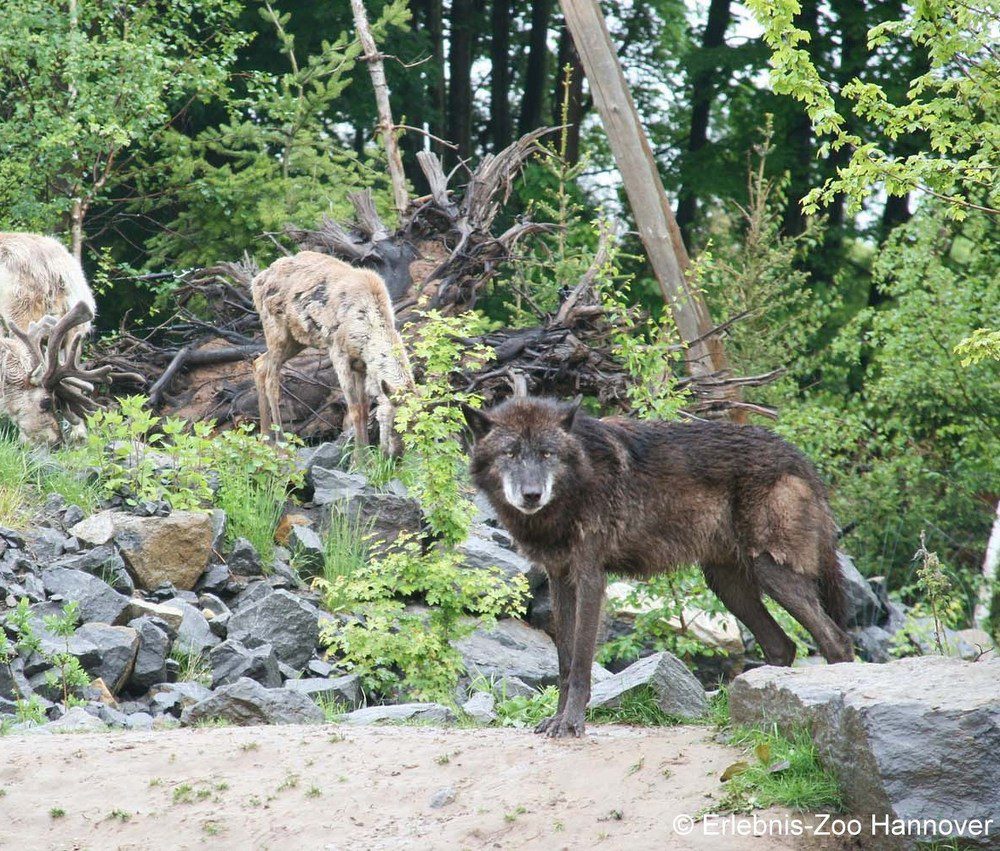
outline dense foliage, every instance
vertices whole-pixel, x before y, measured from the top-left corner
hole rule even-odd
[[[867,574],[885,573],[895,589],[913,589],[921,530],[969,608],[997,496],[1000,294],[998,134],[997,0],[821,5],[811,0],[751,1],[748,9],[720,0],[690,8],[674,0],[604,4],[612,35],[715,320],[743,316],[728,331],[729,358],[742,374],[787,368],[781,380],[746,394],[780,410],[776,427],[815,458],[830,483],[839,522],[852,528],[843,542]],[[155,294],[137,273],[161,273],[250,254],[262,264],[276,256],[286,221],[310,227],[324,215],[343,216],[348,191],[371,186],[384,219],[391,221],[382,156],[372,137],[376,106],[353,32],[349,4],[314,4],[301,0],[101,3],[97,0],[29,1],[0,18],[0,228],[56,231],[81,250],[87,270],[108,288],[100,307],[103,328],[115,327],[126,309],[152,305]],[[416,194],[427,190],[413,154],[429,145],[452,166],[506,146],[520,133],[545,124],[565,124],[548,157],[530,165],[502,215],[530,213],[559,223],[502,272],[470,323],[531,324],[589,266],[603,221],[614,222],[621,242],[602,278],[603,297],[633,324],[614,342],[637,380],[631,404],[638,415],[673,416],[683,401],[674,384],[681,360],[613,171],[613,161],[557,3],[522,0],[370,0],[366,4],[385,63],[396,121],[406,170]],[[460,421],[435,354],[459,330],[434,320],[413,341],[429,366],[421,394],[401,415],[412,464],[400,471],[425,501],[434,530],[448,543],[459,537],[469,514],[455,478]],[[0,516],[47,476],[0,447],[0,462],[13,476],[0,487]],[[158,489],[141,466],[121,473],[124,458],[90,449],[95,462],[129,489]],[[205,483],[186,462],[170,486],[176,504],[202,503]],[[273,497],[237,476],[217,492],[233,506],[261,505]],[[155,429],[171,452],[195,451],[204,434],[164,422]],[[102,439],[131,440],[110,418]]]

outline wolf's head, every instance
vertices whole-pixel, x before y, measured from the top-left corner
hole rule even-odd
[[[476,485],[495,503],[501,499],[522,514],[531,515],[547,507],[572,478],[581,454],[581,445],[572,433],[580,400],[568,405],[545,399],[517,397],[485,412],[463,405],[465,416],[474,436],[471,468]]]

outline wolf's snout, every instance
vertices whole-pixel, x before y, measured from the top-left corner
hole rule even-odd
[[[533,490],[525,489],[521,494],[523,502],[528,506],[532,507],[537,506],[540,502],[543,494],[541,489],[537,490]]]

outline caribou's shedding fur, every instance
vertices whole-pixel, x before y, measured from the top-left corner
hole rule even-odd
[[[371,270],[357,268],[325,254],[305,250],[292,257],[281,258],[253,279],[251,289],[264,332],[267,351],[255,360],[254,373],[258,391],[261,431],[268,434],[274,426],[280,427],[280,372],[282,364],[308,346],[328,351],[347,403],[349,420],[355,431],[355,447],[366,446],[369,400],[376,397],[380,444],[384,452],[399,455],[399,442],[393,428],[395,414],[392,396],[415,385],[401,337],[396,330],[393,308],[383,279]]]
[[[94,389],[90,381],[105,375],[80,370],[78,362],[80,347],[95,315],[95,301],[80,265],[61,243],[49,237],[27,233],[0,233],[0,321],[8,335],[0,338],[0,410],[15,422],[25,442],[55,445],[62,439],[60,417],[69,419],[77,436],[83,431],[82,416],[97,407],[90,397]]]

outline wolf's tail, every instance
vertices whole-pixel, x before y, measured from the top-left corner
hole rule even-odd
[[[819,580],[820,600],[826,614],[842,629],[846,629],[846,601],[844,583],[835,546],[835,539],[831,538],[827,546],[823,548],[820,554],[820,573]]]

